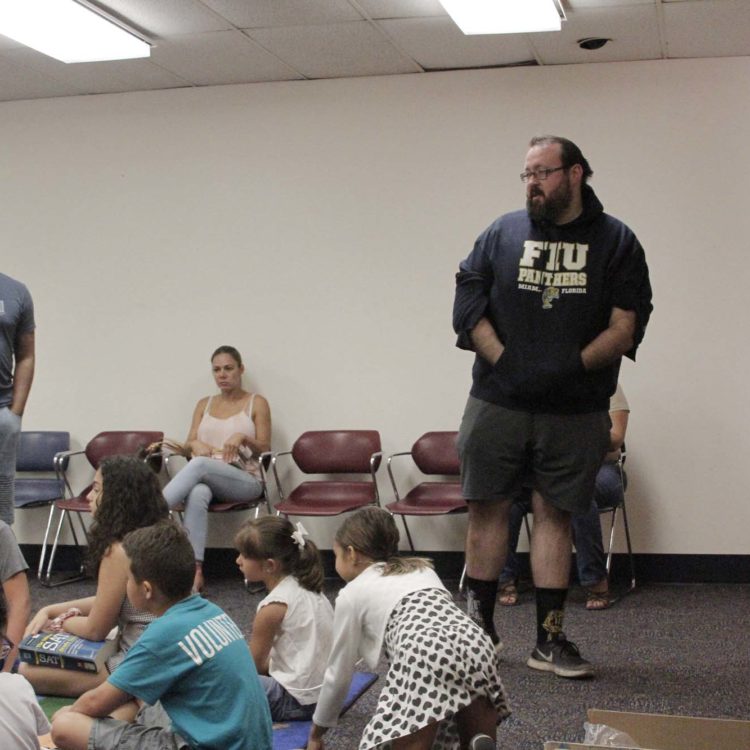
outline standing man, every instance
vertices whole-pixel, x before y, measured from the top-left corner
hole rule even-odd
[[[21,429],[21,420],[32,383],[35,363],[34,314],[32,298],[25,285],[5,275],[0,272],[0,519],[12,526],[14,519],[14,484],[17,442]]]
[[[595,477],[609,446],[608,400],[615,390],[622,355],[634,358],[652,309],[650,284],[643,250],[632,231],[618,220],[603,213],[602,205],[587,182],[593,171],[578,147],[566,138],[543,135],[532,139],[521,178],[526,185],[526,209],[501,216],[478,239],[471,254],[459,265],[453,320],[459,347],[476,351],[472,386],[458,436],[463,492],[470,506],[466,547],[468,611],[497,643],[493,620],[498,578],[507,553],[510,501],[525,481],[532,486],[533,531],[531,543],[531,567],[536,590],[537,640],[527,666],[570,678],[592,676],[593,669],[562,631],[563,609],[569,583],[571,556],[571,515],[587,511],[593,494]]]

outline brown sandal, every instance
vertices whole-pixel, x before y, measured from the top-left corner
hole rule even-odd
[[[613,601],[610,596],[609,590],[608,588],[601,591],[595,591],[589,588],[585,589],[586,597],[586,602],[585,606],[588,611],[599,611],[607,609],[612,605]]]
[[[518,591],[515,579],[502,584],[499,588],[499,593],[498,602],[503,606],[515,606],[518,602]]]

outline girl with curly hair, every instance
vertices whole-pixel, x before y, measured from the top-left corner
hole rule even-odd
[[[151,525],[168,517],[169,511],[155,474],[144,462],[133,457],[117,456],[105,459],[97,471],[90,491],[87,497],[93,518],[89,534],[87,569],[97,580],[96,592],[93,596],[46,606],[39,610],[28,625],[25,635],[35,634],[41,631],[64,631],[94,641],[103,641],[114,627],[118,628],[116,653],[106,661],[106,668],[96,674],[22,664],[21,672],[40,694],[76,697],[105,681],[153,618],[150,614],[135,609],[126,597],[126,584],[129,564],[121,545],[122,538],[130,531]]]

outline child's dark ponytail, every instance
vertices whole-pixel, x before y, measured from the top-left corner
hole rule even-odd
[[[290,571],[304,588],[317,593],[322,592],[324,583],[324,570],[320,554],[316,545],[309,538],[305,538],[304,545],[299,551],[298,563],[295,569]]]
[[[272,559],[278,562],[283,573],[294,576],[303,587],[316,593],[322,592],[324,581],[324,570],[320,554],[316,545],[310,540],[301,524],[294,526],[285,518],[277,516],[265,516],[245,522],[235,536],[234,545],[243,556],[250,559]]]

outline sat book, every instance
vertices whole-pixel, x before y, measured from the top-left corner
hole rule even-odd
[[[101,641],[91,641],[65,632],[55,633],[41,632],[35,635],[26,636],[19,645],[19,660],[33,665],[89,672],[98,672],[104,663],[116,651],[116,641],[112,639]]]

